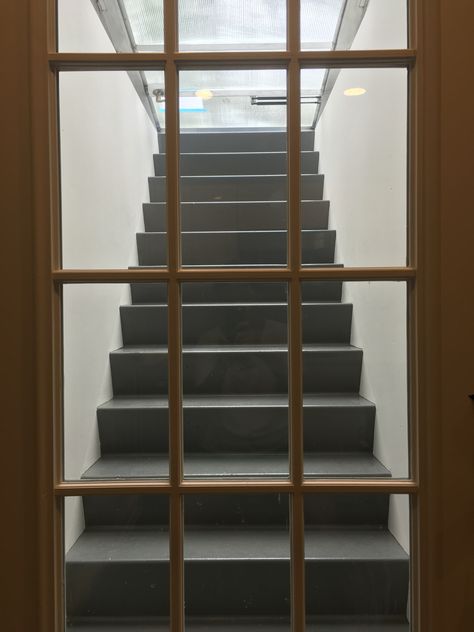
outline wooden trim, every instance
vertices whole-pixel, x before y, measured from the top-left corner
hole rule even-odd
[[[181,68],[197,66],[220,66],[243,67],[253,66],[264,67],[285,67],[293,59],[305,67],[406,67],[416,62],[416,51],[411,49],[403,50],[343,51],[275,51],[237,52],[212,52],[118,53],[50,53],[48,57],[49,65],[58,70],[138,70],[155,69],[163,66],[166,61],[171,61]]]
[[[263,268],[257,269],[247,268],[188,268],[181,268],[175,272],[165,269],[79,270],[70,269],[54,270],[51,274],[53,280],[57,283],[114,283],[168,281],[175,279],[182,281],[227,280],[263,280],[288,281],[292,279],[295,273],[286,268]],[[417,272],[414,267],[368,268],[302,268],[296,272],[299,279],[304,280],[359,280],[402,281],[416,278]]]
[[[415,480],[374,479],[305,479],[299,483],[295,483],[290,480],[268,480],[258,479],[226,480],[218,481],[214,479],[204,480],[183,480],[176,486],[172,485],[168,479],[144,479],[117,481],[86,481],[62,482],[56,485],[54,489],[55,496],[64,496],[101,495],[122,494],[162,494],[171,495],[175,489],[180,494],[221,493],[292,493],[296,492],[305,493],[365,493],[369,492],[382,493],[417,494],[419,487]]]

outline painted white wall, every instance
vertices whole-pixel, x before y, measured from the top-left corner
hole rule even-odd
[[[347,69],[341,71],[316,129],[316,149],[320,151],[320,171],[325,174],[325,198],[330,200],[330,227],[337,230],[336,260],[347,266],[393,266],[406,264],[406,216],[407,78],[406,71],[401,69]],[[354,304],[351,344],[363,348],[364,354],[360,393],[377,405],[374,455],[397,477],[408,476],[406,297],[405,283],[372,283],[345,283],[343,300]],[[406,0],[370,0],[365,17],[353,43],[353,49],[406,48]],[[409,513],[407,496],[393,496],[390,503],[389,528],[404,548],[409,550]],[[344,89],[363,86],[368,92],[361,97],[345,97]]]
[[[135,233],[143,230],[142,203],[149,199],[147,177],[153,174],[153,153],[157,153],[157,134],[126,72],[71,72],[60,76],[60,114],[63,266],[70,268],[124,268],[137,263]],[[108,352],[122,345],[118,306],[130,302],[128,285],[93,286],[80,285],[64,287],[64,375],[65,475],[66,479],[78,479],[100,456],[96,414],[96,407],[111,398],[112,391]],[[113,47],[90,1],[62,0],[59,5],[59,36],[61,50],[79,52],[113,52]],[[84,528],[80,499],[69,499],[66,506],[65,541],[68,550]]]

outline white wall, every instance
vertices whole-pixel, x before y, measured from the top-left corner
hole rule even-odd
[[[348,69],[341,71],[316,129],[316,149],[320,151],[320,172],[325,174],[325,198],[330,200],[330,227],[337,229],[336,261],[348,266],[402,266],[406,264],[406,219],[407,75],[404,69]],[[352,343],[364,350],[360,393],[377,405],[374,454],[396,477],[408,476],[406,333],[406,287],[403,283],[372,283],[345,283],[343,300],[354,304]],[[370,0],[367,12],[353,44],[353,49],[406,48],[406,2],[402,0]],[[390,506],[389,528],[405,549],[409,549],[409,521],[408,498],[393,495]],[[367,93],[359,97],[346,97],[343,90],[352,87],[364,87]]]
[[[157,153],[157,134],[126,72],[70,72],[60,76],[60,114],[63,265],[70,268],[124,268],[137,263],[135,233],[143,230],[142,203],[149,199],[147,177],[153,174],[153,153]],[[109,361],[109,351],[121,346],[119,305],[129,302],[129,288],[125,285],[95,286],[80,285],[64,287],[64,373],[65,475],[66,479],[77,479],[100,455],[95,408],[112,397]],[[114,52],[113,47],[90,1],[61,0],[59,7],[59,36],[61,50],[79,52]],[[66,548],[70,547],[84,528],[80,499],[69,499],[67,505],[65,530]]]

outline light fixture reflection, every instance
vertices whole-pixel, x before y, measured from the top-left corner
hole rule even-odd
[[[347,96],[360,96],[366,93],[366,89],[359,87],[355,87],[353,88],[349,88],[345,90],[344,91],[344,95]]]
[[[208,89],[200,89],[195,92],[195,96],[200,98],[204,100],[208,100],[212,99],[214,95],[212,91]]]

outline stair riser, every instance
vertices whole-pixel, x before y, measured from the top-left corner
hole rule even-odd
[[[198,351],[191,353],[183,353],[183,393],[188,394],[261,394],[286,393],[288,389],[288,360],[287,353],[282,351],[242,352],[213,351],[204,353]],[[305,392],[347,392],[354,393],[359,391],[362,351],[357,349],[349,351],[308,351],[303,353],[303,385]],[[110,353],[113,389],[115,396],[124,395],[167,394],[167,353],[137,353],[131,352],[126,354]]]
[[[99,563],[95,562],[83,563],[66,563],[66,609],[69,617],[80,616],[166,616],[169,612],[169,563],[151,562],[132,562]]]
[[[250,561],[244,560],[231,561],[185,561],[185,592],[186,612],[188,616],[274,615],[288,616],[290,607],[289,590],[290,567],[288,560]],[[306,602],[308,615],[400,615],[405,612],[408,589],[408,561],[310,560],[306,562]],[[169,610],[169,562],[148,562],[138,563],[66,563],[67,609],[69,616],[151,616],[166,615]]]
[[[269,526],[287,528],[289,519],[289,509],[288,496],[277,494],[233,494],[229,495],[217,494],[194,494],[185,496],[184,503],[185,522],[187,526]],[[363,494],[310,494],[305,495],[305,526],[325,526],[338,524],[340,526],[365,526],[386,528],[389,508],[389,494]],[[108,526],[128,526],[132,523],[140,526],[163,525],[166,529],[169,522],[169,512],[168,499],[161,495],[115,495],[106,497],[94,496],[84,496],[83,501],[85,523],[87,527]]]
[[[357,561],[349,560],[328,560],[306,563],[306,613],[312,615],[402,615],[406,614],[409,576],[409,561],[394,560],[378,561]]]
[[[229,265],[286,265],[287,233],[283,232],[237,233],[183,233],[182,238],[182,253],[183,265],[200,266]],[[335,231],[311,231],[302,233],[303,263],[322,264],[334,262]],[[166,235],[162,233],[137,233],[138,262],[140,266],[160,266],[166,264]]]
[[[287,226],[287,218],[288,210],[286,202],[253,202],[249,203],[221,202],[211,203],[185,203],[181,205],[181,227],[183,231],[223,230],[285,230]],[[302,229],[311,230],[327,229],[328,225],[329,202],[322,200],[302,203]],[[143,205],[145,232],[166,232],[166,203],[150,203]]]
[[[253,306],[211,305],[207,306],[185,305],[183,309],[183,344],[198,344],[203,342],[207,344],[244,343],[263,343],[270,344],[286,343],[288,338],[288,309],[286,305],[261,305]],[[350,339],[352,314],[352,304],[333,304],[303,305],[303,343],[348,343]],[[120,308],[123,345],[140,345],[145,344],[158,345],[167,344],[167,323],[168,311],[166,306],[124,306]]]
[[[266,200],[288,200],[288,180],[286,176],[274,176],[211,176],[181,177],[180,182],[180,198],[182,202],[240,201]],[[324,175],[302,175],[301,180],[301,200],[321,200],[323,196]],[[166,177],[149,177],[150,202],[166,202]]]
[[[182,298],[185,303],[201,303],[220,302],[224,303],[247,302],[287,302],[286,283],[247,283],[235,282],[231,283],[207,282],[200,283],[185,283],[182,287]],[[342,294],[342,282],[306,282],[302,284],[302,301],[340,302]],[[166,284],[152,283],[132,283],[131,288],[132,304],[148,304],[167,303],[167,289]]]
[[[183,416],[185,453],[239,452],[254,452],[265,451],[288,452],[288,408],[232,408],[184,409]],[[332,408],[321,409],[304,408],[304,441],[305,451],[342,453],[347,452],[358,452],[371,453],[373,445],[375,407],[359,408],[342,409]],[[168,410],[139,409],[115,410],[99,409],[97,413],[102,454],[121,453],[168,453]]]
[[[275,153],[222,153],[216,154],[202,153],[182,155],[180,161],[180,175],[254,175],[287,174],[287,152]],[[301,154],[301,174],[317,174],[318,170],[319,154],[315,152]],[[154,160],[155,176],[162,176],[166,174],[166,154],[154,154]]]
[[[287,131],[269,132],[250,131],[246,132],[209,132],[187,133],[183,131],[180,135],[180,153],[253,152],[287,151]],[[314,130],[301,133],[301,151],[314,151]],[[166,150],[166,134],[159,134],[159,151],[163,154]]]

